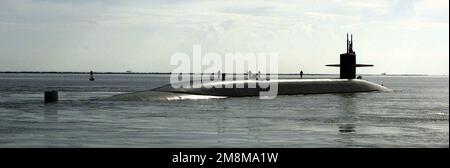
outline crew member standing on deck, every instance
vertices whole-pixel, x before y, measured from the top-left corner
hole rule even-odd
[[[300,71],[300,77],[302,80],[303,76],[303,71]]]
[[[261,72],[260,69],[256,75],[256,80],[260,80],[259,79],[261,75]]]

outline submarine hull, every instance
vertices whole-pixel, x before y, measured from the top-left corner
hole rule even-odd
[[[336,93],[378,92],[390,92],[391,90],[385,87],[369,81],[357,79],[276,79],[278,80],[260,81],[253,80],[231,81],[227,81],[203,83],[202,86],[198,86],[190,88],[173,88],[170,84],[153,90],[155,91],[192,94],[218,96],[237,97],[254,96],[259,96],[261,92],[266,92],[273,88],[269,87],[276,87],[277,95],[315,94]],[[258,87],[260,86],[270,86],[268,87]]]
[[[204,83],[190,88],[173,88],[170,84],[148,91],[120,94],[105,99],[103,100],[116,101],[145,101],[168,100],[183,100],[188,99],[192,100],[205,99],[212,99],[232,97],[260,96],[260,92],[266,92],[276,85],[277,89],[277,95],[317,94],[338,93],[378,92],[391,92],[392,90],[378,84],[363,80],[357,79],[279,79],[277,80],[262,81],[250,80],[226,81]],[[272,85],[270,87],[257,87],[261,85],[266,86]]]

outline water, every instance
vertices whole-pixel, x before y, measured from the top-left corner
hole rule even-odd
[[[88,75],[69,74],[0,74],[0,147],[449,147],[449,77],[392,77],[384,76],[364,77],[370,81],[381,83],[396,91],[392,93],[368,93],[280,96],[271,100],[261,100],[255,97],[197,100],[136,102],[102,101],[98,99],[121,93],[148,90],[168,83],[169,79],[168,75],[96,75],[96,81],[92,82],[88,81]],[[60,90],[60,102],[56,104],[43,105],[43,90]]]

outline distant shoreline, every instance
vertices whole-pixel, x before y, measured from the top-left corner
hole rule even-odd
[[[59,71],[0,71],[0,74],[11,73],[16,73],[25,74],[23,73],[32,74],[88,74],[91,72],[77,72]],[[171,74],[168,72],[93,72],[96,74]]]
[[[0,71],[0,74],[89,74],[89,72],[77,72],[57,71]],[[169,75],[172,73],[168,72],[93,72],[96,74],[148,74],[165,75]],[[359,75],[372,76],[449,76],[447,75],[437,75],[417,74],[388,74],[384,75],[380,74],[361,74]],[[325,76],[340,75],[338,74],[305,74],[303,75],[318,76]],[[298,75],[300,74],[294,73],[280,73],[277,75]],[[200,73],[189,73],[192,74],[199,75]],[[205,74],[206,73],[201,73],[203,74]],[[243,74],[238,74],[241,75]]]

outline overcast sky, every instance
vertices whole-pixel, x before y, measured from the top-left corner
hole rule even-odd
[[[229,1],[195,1],[163,0],[157,1],[100,0],[0,0],[0,71],[90,71],[104,71],[171,72],[175,67],[170,65],[170,56],[176,52],[192,53],[192,45],[197,44],[202,45],[203,52],[272,52],[279,53],[279,71],[287,73],[297,72],[301,69],[306,73],[339,73],[338,69],[323,65],[339,62],[339,54],[345,52],[345,37],[347,32],[354,33],[354,48],[357,54],[357,63],[375,64],[375,67],[358,69],[358,73],[394,73],[398,74],[413,73],[442,75],[449,73],[449,5],[447,0],[323,0],[297,1],[247,1],[243,0]]]

